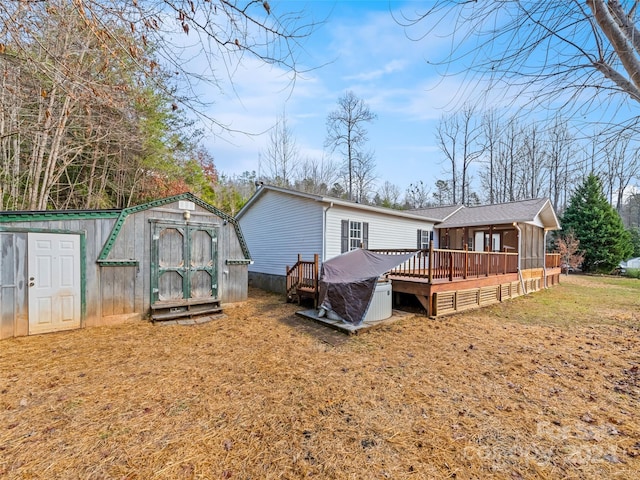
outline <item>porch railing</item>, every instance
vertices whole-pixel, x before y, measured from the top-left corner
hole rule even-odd
[[[435,249],[431,243],[430,249],[422,249],[412,258],[387,273],[394,275],[426,279],[430,282],[441,280],[449,281],[512,273],[518,273],[518,254],[506,252],[482,252],[463,250]],[[382,250],[371,250],[379,253],[398,254],[416,252],[412,249],[386,249]]]
[[[560,257],[561,253],[547,253],[545,256],[545,267],[548,268],[558,268],[561,266]]]

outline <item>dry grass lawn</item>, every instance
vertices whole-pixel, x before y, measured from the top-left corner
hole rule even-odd
[[[228,317],[197,326],[156,326],[140,323],[5,340],[0,343],[0,478],[59,479],[300,479],[441,479],[628,479],[640,477],[640,283],[578,276],[563,278],[560,286],[503,304],[436,320],[412,314],[395,323],[351,338],[294,316],[297,306],[283,303],[283,298],[254,290],[245,306],[226,310]]]

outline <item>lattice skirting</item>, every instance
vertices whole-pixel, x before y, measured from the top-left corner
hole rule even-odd
[[[510,298],[514,298],[523,294],[522,285],[520,282],[511,282],[503,284],[457,291],[434,293],[434,316],[438,316],[480,307],[500,302]],[[527,292],[535,291],[540,289],[542,279],[530,279],[523,282]]]

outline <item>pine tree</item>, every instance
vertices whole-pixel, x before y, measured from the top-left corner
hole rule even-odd
[[[575,191],[563,216],[562,223],[563,230],[572,230],[580,242],[580,246],[584,253],[584,260],[582,265],[583,271],[598,271],[605,272],[609,271],[630,255],[633,249],[628,231],[626,231],[619,215],[608,202],[603,192],[601,180],[595,175],[591,173],[582,185]]]

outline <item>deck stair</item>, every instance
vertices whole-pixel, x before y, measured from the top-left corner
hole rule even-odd
[[[308,299],[313,301],[314,308],[317,308],[319,293],[318,289],[319,267],[319,255],[315,253],[313,261],[304,261],[299,253],[297,262],[292,267],[286,266],[286,290],[287,302],[297,302],[299,305],[303,300]]]

